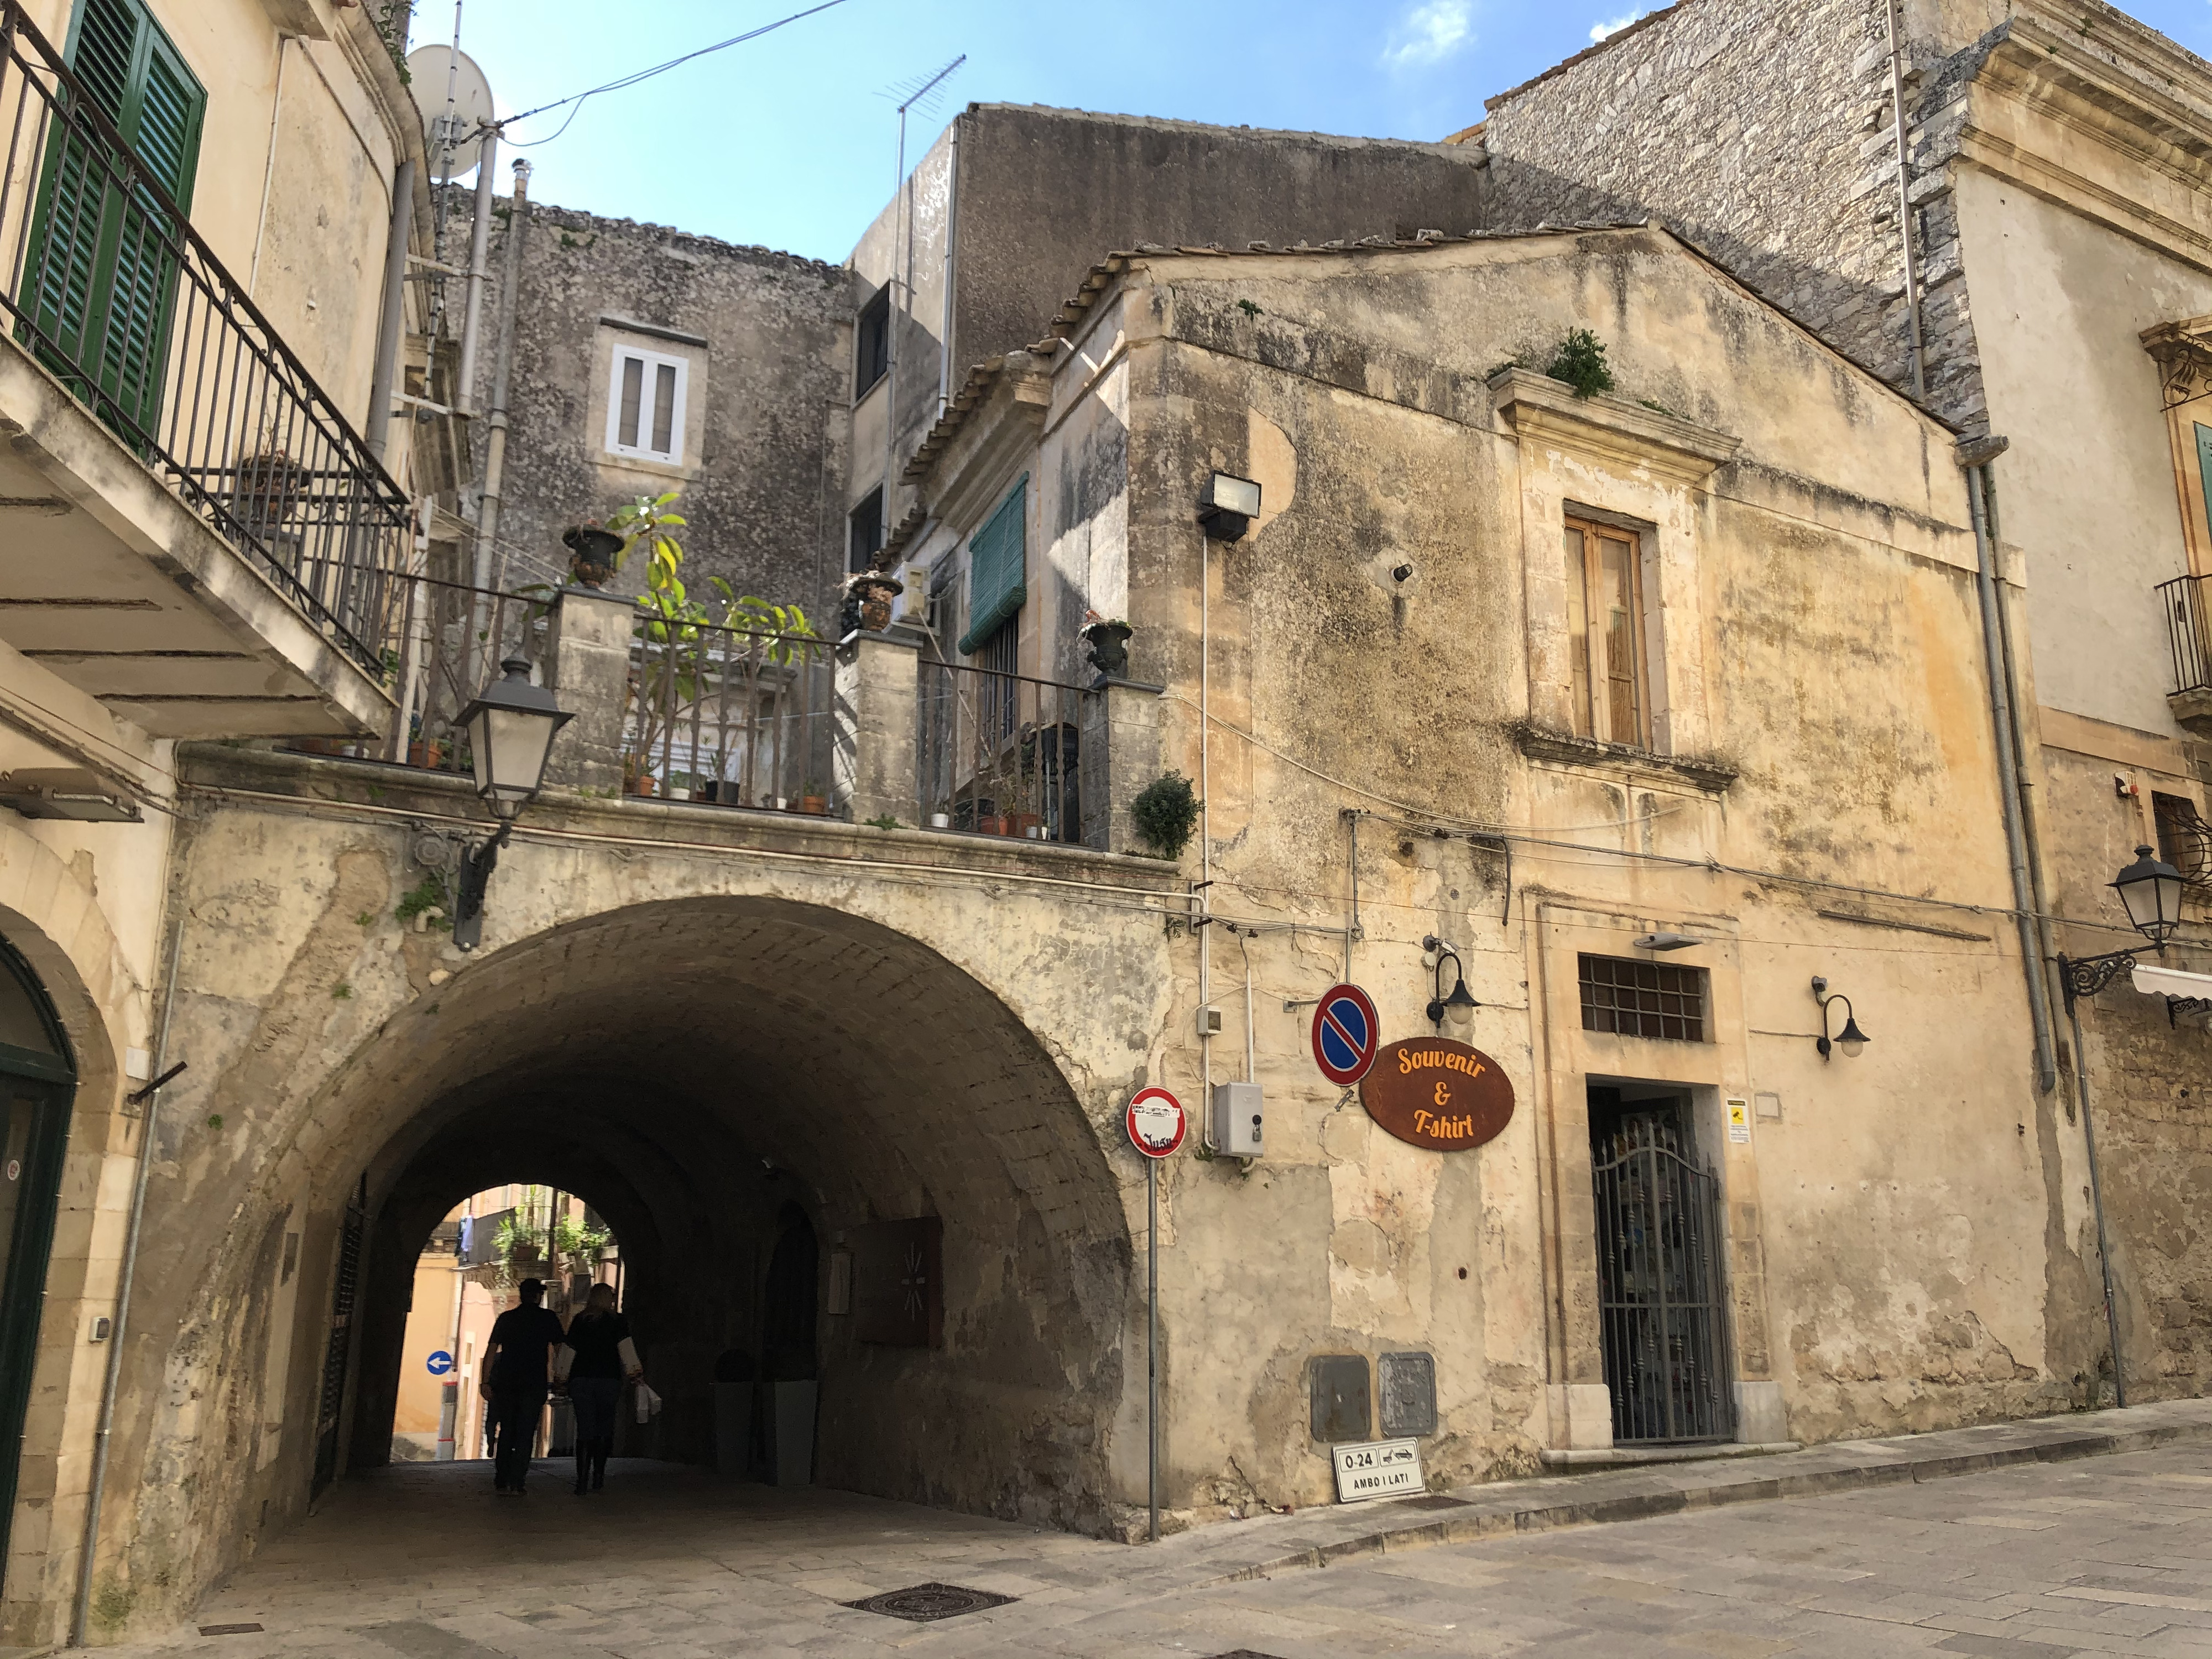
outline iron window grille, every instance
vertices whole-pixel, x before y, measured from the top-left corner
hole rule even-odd
[[[1690,1042],[1706,1042],[1705,973],[1703,969],[1585,954],[1579,957],[1578,974],[1583,1029],[1636,1037]]]
[[[2179,871],[2185,882],[2201,896],[2212,887],[2212,829],[2189,798],[2154,791],[2152,800],[2159,857]]]

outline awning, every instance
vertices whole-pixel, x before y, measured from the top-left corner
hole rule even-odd
[[[2170,1023],[2181,1016],[2212,1013],[2212,975],[2147,965],[2139,963],[2131,969],[2131,982],[2135,989],[2143,994],[2160,997],[2166,1000]]]

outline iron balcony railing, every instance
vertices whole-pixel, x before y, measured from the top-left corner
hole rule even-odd
[[[14,0],[0,0],[0,126],[6,153],[0,175],[0,324],[222,537],[258,565],[349,655],[382,678],[387,623],[410,544],[410,503],[330,398],[191,226],[161,179],[127,144],[96,88],[76,77]]]
[[[960,664],[925,659],[918,667],[917,798],[929,827],[1063,842],[1084,840],[1079,792],[1079,739],[1085,691],[1081,687]]]
[[[2163,603],[2172,656],[2174,694],[2212,690],[2212,605],[2208,605],[2205,585],[2212,577],[2189,574],[2159,585],[2157,591]]]
[[[834,755],[833,704],[835,674],[832,643],[810,635],[735,629],[696,623],[644,619],[635,641],[625,712],[623,758],[625,793],[723,805],[827,813]]]

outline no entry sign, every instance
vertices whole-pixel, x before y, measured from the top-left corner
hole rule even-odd
[[[1374,1061],[1379,1043],[1379,1024],[1374,1006],[1365,992],[1349,983],[1334,986],[1322,997],[1314,1014],[1311,1044],[1317,1066],[1328,1081],[1346,1088],[1359,1082]]]
[[[1135,1094],[1126,1110],[1126,1128],[1133,1147],[1148,1158],[1162,1159],[1174,1153],[1182,1145],[1187,1132],[1187,1117],[1182,1104],[1171,1092],[1152,1086]]]

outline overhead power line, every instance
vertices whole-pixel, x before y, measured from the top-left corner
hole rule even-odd
[[[787,25],[844,3],[846,0],[823,0],[823,3],[721,41],[576,94],[534,107],[501,122],[502,129],[543,113],[572,105],[578,106],[555,132],[540,140],[509,141],[511,147],[527,148],[548,143],[564,133],[584,102],[592,97],[626,88],[694,60],[759,38]]]

